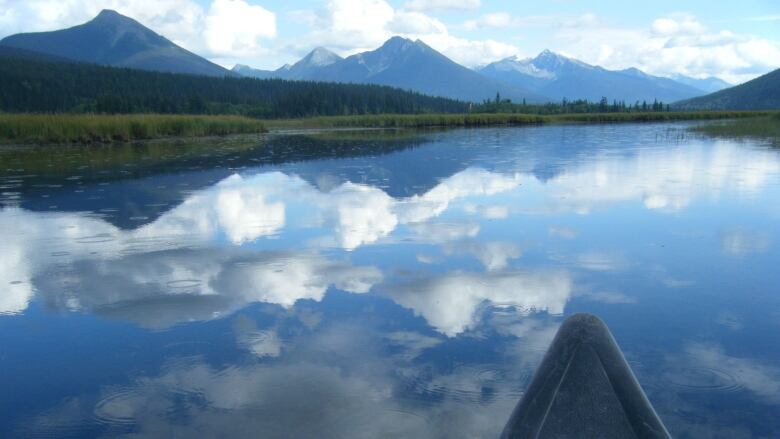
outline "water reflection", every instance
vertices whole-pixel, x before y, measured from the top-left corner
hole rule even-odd
[[[566,272],[550,273],[499,272],[487,273],[468,273],[457,272],[439,276],[430,276],[387,287],[387,295],[397,303],[413,310],[437,330],[448,336],[455,336],[476,324],[479,307],[487,304],[520,313],[529,313],[533,311],[545,311],[552,314],[562,314],[572,289],[571,280]]]
[[[8,194],[0,214],[0,369],[18,378],[1,384],[0,435],[21,436],[255,436],[259,430],[269,437],[489,437],[498,434],[565,314],[582,310],[596,312],[607,320],[663,419],[677,436],[708,436],[717,431],[771,437],[780,427],[768,414],[776,411],[780,369],[772,335],[780,303],[772,289],[777,284],[776,199],[780,192],[779,152],[752,144],[673,135],[660,125],[623,125],[412,133],[371,140],[369,150],[357,148],[366,138],[280,138],[255,147],[222,146],[216,151],[184,151],[132,161],[134,174],[118,163],[97,164],[91,177],[70,179],[81,165],[50,171],[28,156],[7,174]],[[50,363],[63,366],[44,375],[22,365]],[[36,177],[24,177],[31,163]],[[750,416],[733,411],[749,406]]]

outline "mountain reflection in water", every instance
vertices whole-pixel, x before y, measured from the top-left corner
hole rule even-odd
[[[98,159],[100,151],[69,150],[62,165],[53,169],[47,149],[3,154],[3,206],[0,212],[0,369],[6,378],[0,386],[0,436],[240,436],[293,437],[496,437],[524,389],[564,315],[580,311],[596,312],[607,321],[659,413],[674,436],[770,436],[779,433],[780,354],[774,348],[780,302],[776,294],[780,175],[779,152],[755,141],[725,141],[687,135],[683,124],[531,127],[527,128],[269,137],[256,144],[126,151],[130,165]]]

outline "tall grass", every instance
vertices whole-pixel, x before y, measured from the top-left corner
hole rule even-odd
[[[731,138],[749,138],[766,139],[776,146],[780,145],[780,113],[775,113],[774,115],[754,118],[724,121],[719,123],[706,124],[693,127],[692,130],[699,133],[714,137]]]
[[[516,126],[555,123],[611,123],[717,119],[768,116],[776,117],[776,112],[730,111],[701,111],[695,112],[601,113],[588,113],[553,115],[538,115],[511,113],[495,113],[383,115],[337,116],[285,120],[265,121],[239,116],[211,116],[146,114],[126,115],[26,114],[0,114],[0,143],[107,143],[170,137],[197,137],[266,132],[267,125],[276,129],[315,128],[419,128],[442,127]]]
[[[265,124],[260,120],[237,116],[156,115],[152,114],[118,115],[34,114],[0,114],[0,142],[9,143],[101,143],[139,140],[168,137],[195,137],[266,132]]]
[[[345,128],[349,127],[368,128],[415,128],[438,127],[468,127],[508,125],[509,126],[575,122],[592,123],[641,122],[697,120],[755,117],[769,114],[766,112],[739,111],[710,111],[706,112],[657,112],[635,113],[588,113],[553,115],[538,115],[511,113],[425,114],[413,115],[373,115],[318,117],[314,118],[268,121],[269,127],[278,129],[293,128]]]

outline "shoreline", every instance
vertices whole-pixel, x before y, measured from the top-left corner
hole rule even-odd
[[[329,132],[394,129],[457,128],[537,126],[555,124],[570,124],[639,123],[756,118],[780,114],[778,111],[701,111],[695,112],[603,113],[585,113],[550,115],[540,115],[512,113],[422,114],[399,114],[319,117],[295,119],[261,120],[238,116],[167,115],[151,114],[114,115],[68,114],[0,114],[0,148],[27,146],[90,146],[159,141],[200,141],[217,138],[252,136],[305,134],[325,131]]]

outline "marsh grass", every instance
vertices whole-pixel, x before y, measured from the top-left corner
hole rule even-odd
[[[730,120],[724,121],[717,123],[706,124],[693,127],[692,131],[713,137],[730,138],[752,138],[769,140],[775,146],[780,146],[780,112],[773,115],[746,119]]]
[[[552,123],[607,123],[700,120],[753,117],[767,115],[767,112],[738,111],[711,111],[707,112],[657,112],[635,113],[589,113],[554,115],[540,115],[509,113],[427,114],[411,115],[380,115],[338,116],[267,121],[271,129],[318,128],[407,128],[452,127],[507,126],[537,125]]]
[[[170,137],[192,137],[215,136],[266,132],[265,124],[260,120],[237,116],[158,115],[152,114],[118,115],[34,114],[0,114],[0,142],[7,143],[79,143],[83,144],[121,142]]]
[[[267,132],[267,126],[277,130],[323,128],[428,128],[537,125],[553,123],[609,123],[695,120],[756,117],[774,117],[778,113],[742,111],[711,111],[707,112],[591,113],[547,115],[488,113],[440,114],[338,116],[266,121],[239,116],[158,115],[154,114],[114,115],[74,114],[0,114],[0,143],[11,144],[88,144],[111,143],[174,137],[204,137]]]

